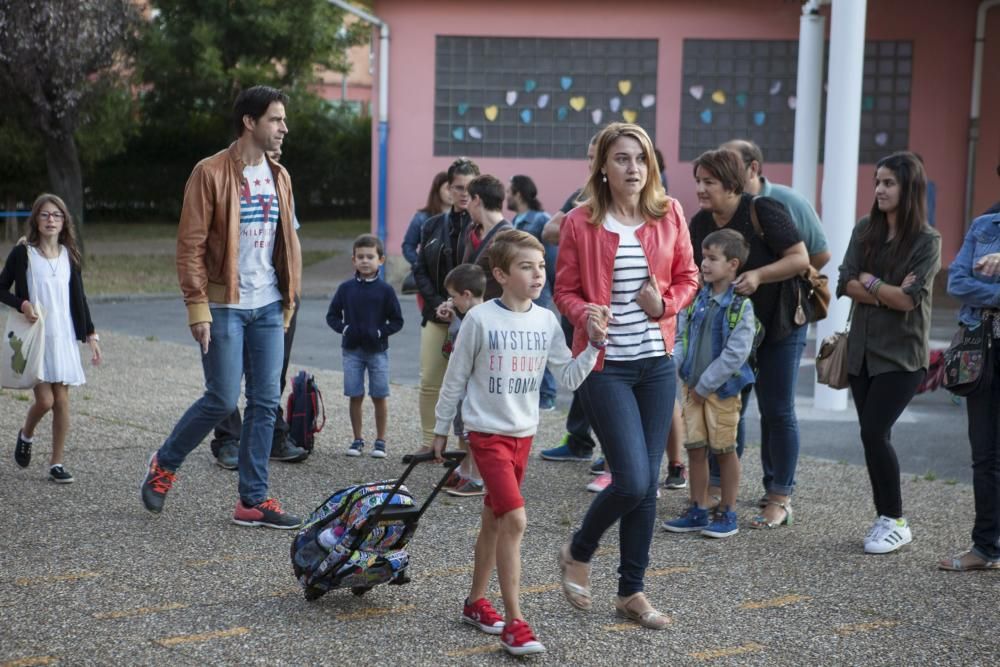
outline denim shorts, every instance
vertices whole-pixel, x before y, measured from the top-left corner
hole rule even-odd
[[[363,397],[365,393],[365,369],[368,373],[368,394],[373,398],[384,398],[389,396],[389,365],[387,352],[368,352],[358,349],[354,350],[344,349],[343,356],[344,394],[349,397]]]

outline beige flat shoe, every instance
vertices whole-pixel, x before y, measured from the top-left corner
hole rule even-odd
[[[589,586],[589,575],[590,569],[589,564],[581,563],[572,559],[569,550],[569,544],[561,546],[558,556],[558,560],[561,572],[561,585],[565,596],[572,606],[580,610],[589,611],[592,607],[592,598]],[[583,566],[587,572],[583,584],[571,581],[568,574],[571,567],[575,569],[579,566]]]
[[[616,596],[614,603],[615,608],[618,615],[633,621],[646,628],[657,630],[665,629],[671,622],[670,617],[656,610],[652,607],[643,593],[639,592],[627,597]]]

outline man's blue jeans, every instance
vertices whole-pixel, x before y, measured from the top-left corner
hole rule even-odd
[[[606,530],[619,520],[620,557],[618,595],[625,596],[642,591],[656,516],[656,497],[658,478],[673,410],[663,407],[673,405],[676,388],[675,364],[672,357],[660,356],[625,362],[606,362],[602,371],[593,371],[577,391],[600,443],[612,475],[612,483],[594,499],[579,530],[573,535],[570,550],[573,560],[589,562]]]
[[[190,452],[194,450],[219,421],[233,412],[237,407],[242,376],[246,376],[246,404],[240,439],[239,464],[239,495],[245,506],[255,505],[265,500],[268,492],[268,462],[277,407],[280,397],[279,385],[283,353],[283,311],[281,301],[260,308],[248,310],[212,307],[211,340],[207,352],[201,356],[205,381],[205,392],[183,415],[157,453],[158,463],[168,470],[177,470]]]

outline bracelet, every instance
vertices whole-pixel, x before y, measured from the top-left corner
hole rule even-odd
[[[88,336],[88,340],[94,340],[95,342],[99,342],[100,338],[98,334],[97,333],[93,333]]]
[[[864,285],[865,289],[871,294],[875,285],[881,282],[879,278],[872,276],[870,280],[867,281]]]
[[[598,342],[591,340],[590,343],[591,346],[599,350],[603,350],[607,347],[608,341],[607,337],[602,341]]]

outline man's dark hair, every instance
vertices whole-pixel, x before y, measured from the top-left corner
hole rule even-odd
[[[375,248],[379,258],[384,258],[384,247],[381,240],[377,237],[371,234],[362,234],[355,239],[352,248],[352,255],[359,248]]]
[[[285,106],[288,102],[288,96],[280,90],[267,86],[258,85],[244,90],[236,98],[233,108],[233,119],[237,137],[241,136],[245,127],[242,119],[248,115],[255,121],[265,114],[270,105],[275,102],[279,102]]]
[[[455,267],[446,275],[444,283],[445,289],[449,288],[460,294],[468,290],[475,298],[483,298],[486,289],[487,279],[485,272],[478,264],[465,263]]]
[[[448,183],[452,183],[456,175],[465,175],[480,176],[480,171],[478,165],[470,159],[463,157],[459,157],[450,165],[447,171]]]
[[[504,185],[500,180],[489,174],[478,176],[471,181],[468,187],[469,198],[477,196],[479,197],[485,209],[489,211],[501,211],[505,196]]]
[[[511,178],[511,190],[520,195],[531,211],[540,211],[544,209],[537,197],[537,186],[531,178],[525,175],[516,175]]]
[[[727,261],[734,259],[738,260],[737,270],[744,265],[749,255],[750,249],[749,244],[742,234],[732,229],[720,229],[708,234],[702,242],[702,249],[716,248],[721,252]]]

